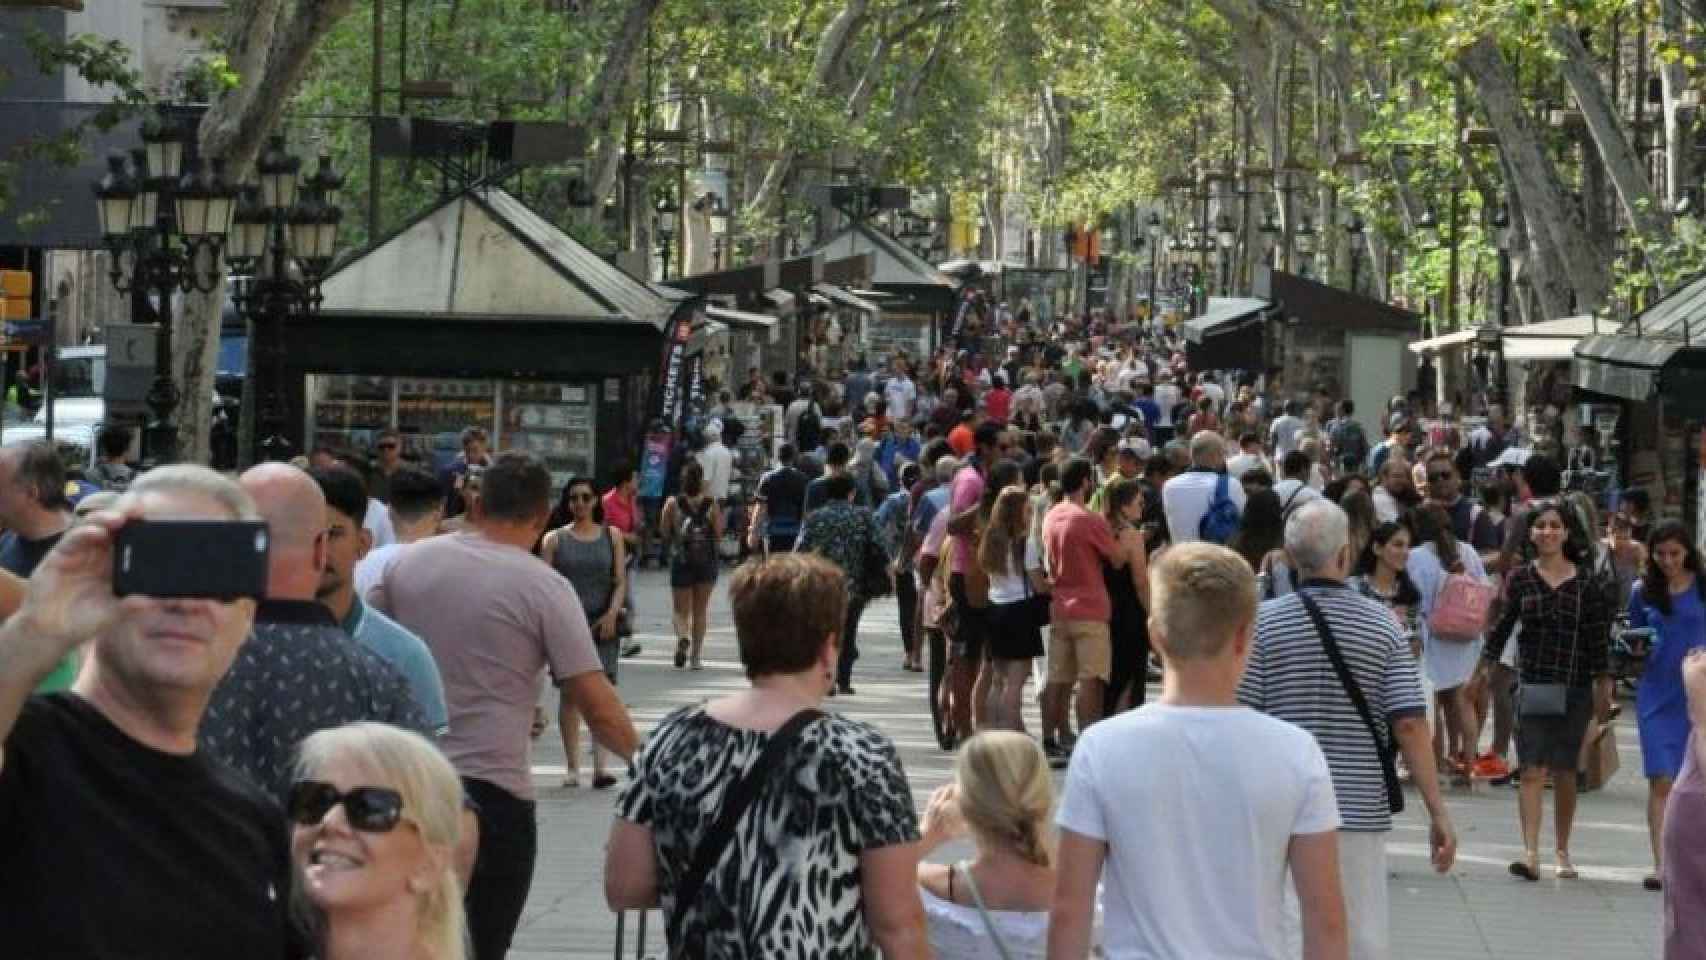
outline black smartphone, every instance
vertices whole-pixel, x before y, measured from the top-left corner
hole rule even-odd
[[[220,521],[138,520],[123,526],[115,539],[113,579],[114,594],[223,599],[265,596],[270,539],[266,523],[257,521]]]

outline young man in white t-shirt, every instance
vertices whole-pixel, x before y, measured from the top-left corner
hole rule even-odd
[[[1056,894],[1051,914],[1048,956],[1053,960],[1088,958],[1098,883],[1102,884],[1104,951],[1109,960],[1144,957],[1258,958],[1285,955],[1284,896],[1289,868],[1301,904],[1306,960],[1345,960],[1348,948],[1336,842],[1339,818],[1330,771],[1315,738],[1299,727],[1240,706],[1236,694],[1253,639],[1257,594],[1254,576],[1245,562],[1226,548],[1198,543],[1172,546],[1152,570],[1150,635],[1167,662],[1161,701],[1086,728],[1073,753],[1057,819],[1060,830]]]

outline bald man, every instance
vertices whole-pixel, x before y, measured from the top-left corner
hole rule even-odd
[[[358,721],[385,722],[434,736],[402,673],[343,632],[329,610],[314,598],[327,562],[329,528],[326,502],[318,484],[306,472],[286,464],[270,463],[253,467],[239,479],[271,531],[266,597],[257,607],[253,631],[214,693],[199,733],[202,746],[284,803],[290,786],[295,750],[302,739],[316,731]]]

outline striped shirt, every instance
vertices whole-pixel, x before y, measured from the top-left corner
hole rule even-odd
[[[1314,735],[1328,760],[1345,831],[1378,832],[1391,830],[1391,820],[1380,759],[1374,740],[1342,686],[1311,618],[1296,593],[1262,603],[1259,610],[1254,642],[1239,691],[1239,699],[1248,706],[1304,728]],[[1339,583],[1312,579],[1300,585],[1315,599],[1367,701],[1383,740],[1390,736],[1390,725],[1401,717],[1426,714],[1417,665],[1389,610]]]

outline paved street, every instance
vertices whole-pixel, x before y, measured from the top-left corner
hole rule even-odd
[[[1520,853],[1514,790],[1479,785],[1473,793],[1453,792],[1449,798],[1461,837],[1458,864],[1448,876],[1437,876],[1428,868],[1425,825],[1414,797],[1390,844],[1394,956],[1403,960],[1472,960],[1476,958],[1592,958],[1602,960],[1657,957],[1660,897],[1640,887],[1649,859],[1637,738],[1629,708],[1618,731],[1623,767],[1609,790],[1583,796],[1572,847],[1583,879],[1566,884],[1550,878],[1550,852],[1543,856],[1546,878],[1538,885],[1521,884],[1506,875],[1506,864]],[[555,725],[536,745],[534,771],[540,798],[541,852],[531,899],[511,958],[610,957],[615,921],[604,905],[601,884],[602,854],[615,792],[592,792],[584,756],[580,789],[562,790],[563,755]],[[898,743],[919,809],[949,773],[949,761],[933,743],[922,675],[900,671],[900,643],[892,599],[867,612],[860,643],[865,654],[855,673],[856,696],[829,701],[829,707],[874,722]],[[638,628],[647,650],[622,664],[621,689],[643,733],[674,707],[743,687],[730,620],[721,590],[713,602],[704,673],[679,672],[672,668],[668,592],[663,574],[651,570],[640,575]],[[656,952],[663,941],[654,912],[649,946]],[[1549,850],[1550,818],[1541,845]],[[1134,813],[1165,816],[1165,810]]]

